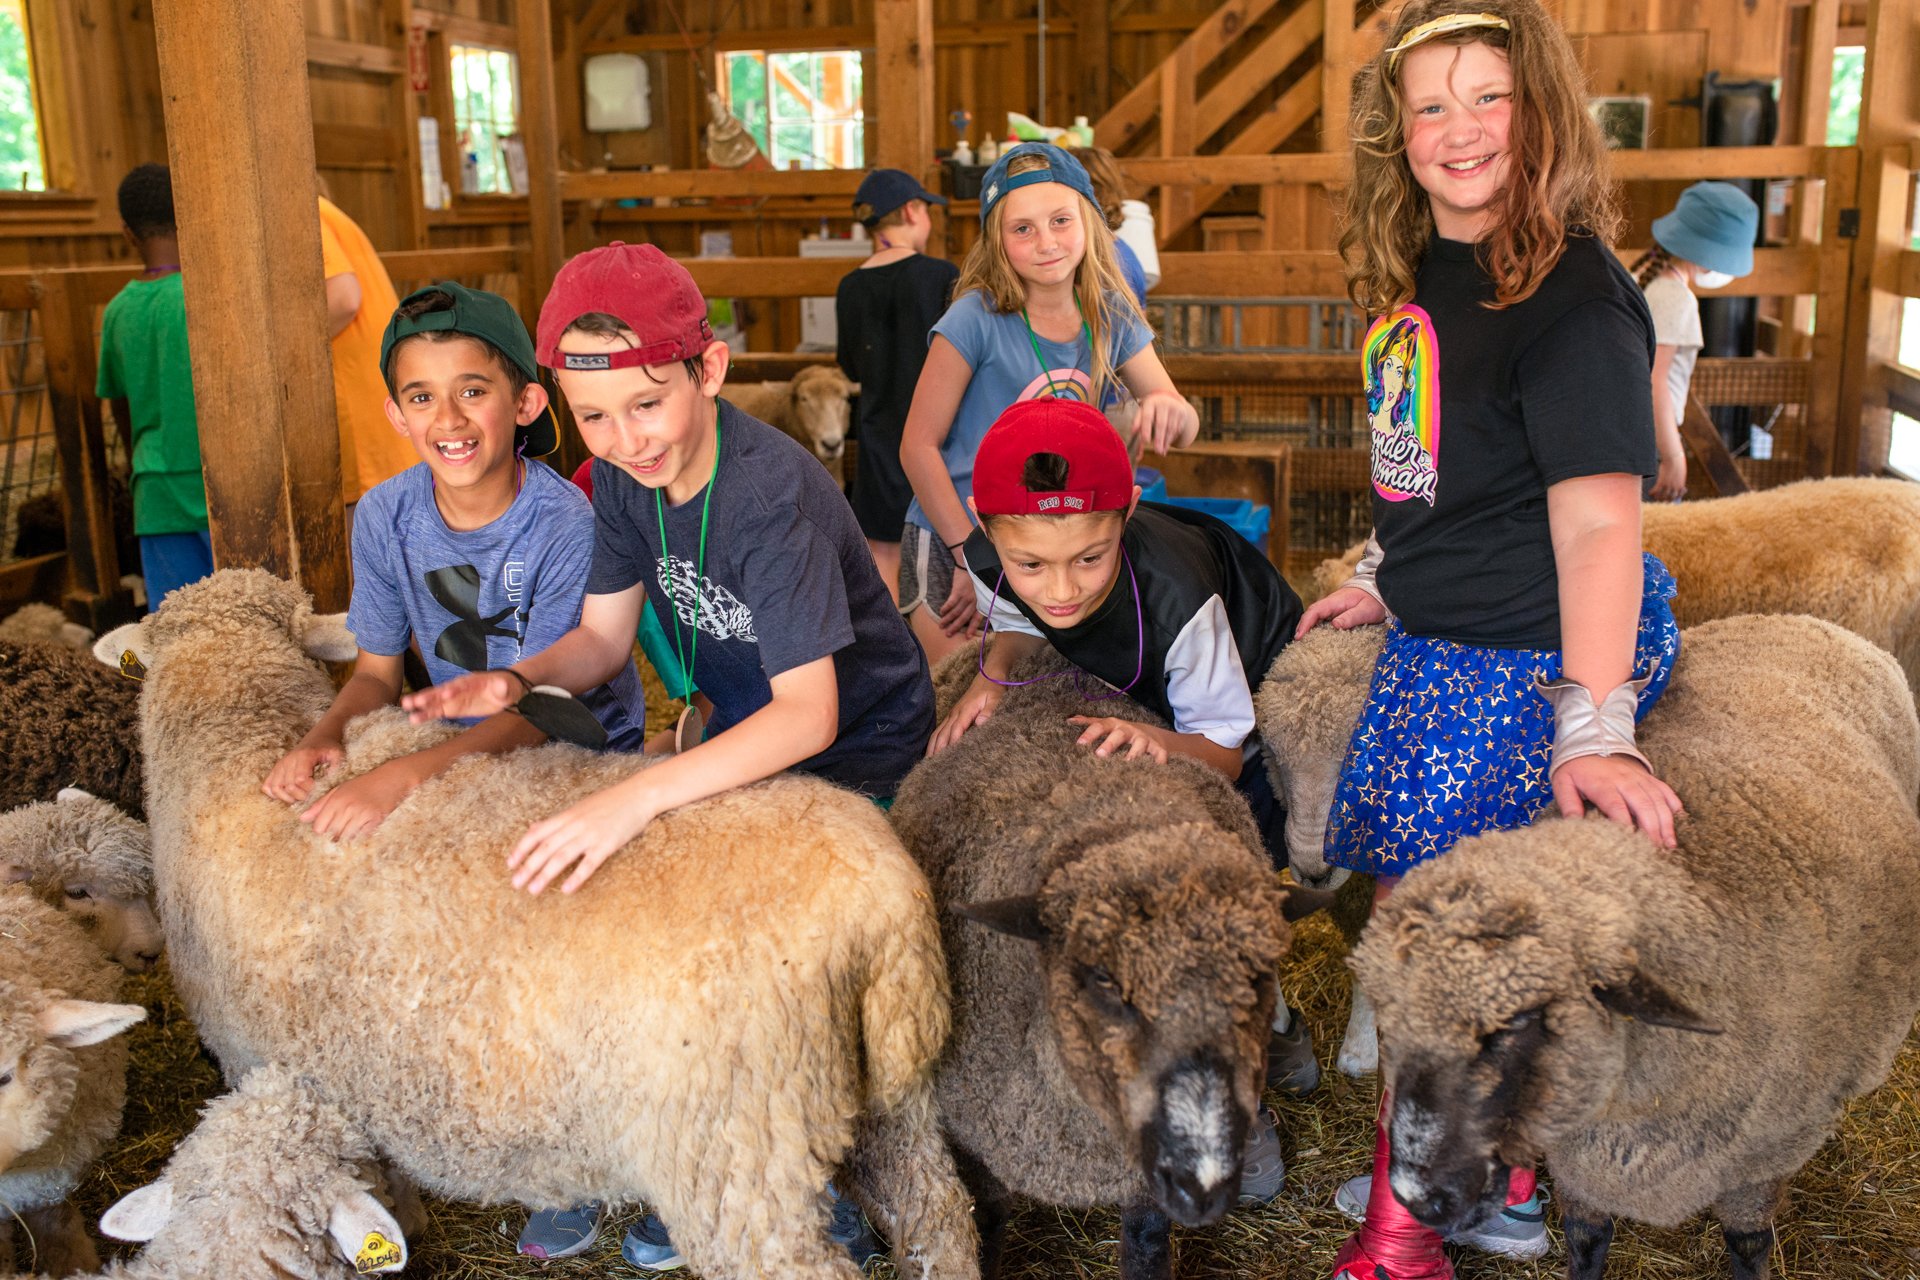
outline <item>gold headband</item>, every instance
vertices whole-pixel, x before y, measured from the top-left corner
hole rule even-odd
[[[1412,28],[1400,42],[1386,51],[1386,66],[1391,70],[1402,53],[1432,39],[1461,31],[1483,28],[1511,31],[1511,24],[1504,18],[1490,13],[1457,13],[1430,20]]]

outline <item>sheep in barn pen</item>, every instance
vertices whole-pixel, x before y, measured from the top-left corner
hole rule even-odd
[[[144,818],[143,775],[137,728],[137,684],[103,668],[93,657],[55,644],[0,642],[0,811],[55,798],[64,787],[78,787],[139,818]]]
[[[122,974],[87,936],[77,920],[44,904],[23,886],[0,888],[0,1269],[29,1258],[36,1269],[57,1277],[98,1267],[98,1255],[69,1196],[121,1128],[128,1049],[118,1034],[146,1016],[143,1006],[118,1003]]]
[[[1688,805],[1672,852],[1609,821],[1548,819],[1528,828],[1473,837],[1411,872],[1380,908],[1351,960],[1357,979],[1375,1003],[1391,1105],[1393,1193],[1424,1223],[1445,1233],[1505,1205],[1506,1167],[1543,1160],[1562,1202],[1571,1280],[1600,1280],[1617,1216],[1671,1226],[1709,1208],[1720,1223],[1736,1280],[1766,1280],[1774,1245],[1773,1221],[1787,1184],[1830,1135],[1844,1103],[1880,1085],[1920,1011],[1920,729],[1901,671],[1886,653],[1834,625],[1807,617],[1753,616],[1714,621],[1686,633],[1686,658],[1640,741]]]
[[[111,1264],[100,1275],[118,1280],[198,1280],[217,1275],[298,1280],[338,1280],[403,1270],[408,1260],[405,1227],[387,1201],[392,1191],[381,1184],[372,1146],[341,1107],[328,1102],[285,1067],[263,1067],[250,1072],[236,1090],[209,1103],[200,1122],[171,1155],[162,1178],[121,1198],[100,1221],[103,1235],[146,1245],[135,1259]],[[407,1217],[418,1211],[417,1201],[402,1208]]]
[[[327,707],[332,686],[303,649],[343,657],[354,645],[337,620],[316,618],[299,588],[259,571],[226,571],[172,594],[157,613],[100,641],[108,659],[131,648],[145,667],[139,722],[151,785],[155,883],[177,991],[230,1078],[264,1062],[286,1063],[344,1106],[398,1171],[434,1193],[501,1204],[648,1200],[673,1227],[675,1241],[704,1276],[853,1277],[856,1268],[826,1237],[825,1182],[845,1162],[848,1189],[894,1242],[903,1275],[970,1277],[976,1246],[965,1199],[931,1112],[931,1071],[947,1030],[946,974],[925,881],[870,801],[814,779],[786,775],[666,814],[579,894],[530,897],[509,887],[503,858],[531,821],[649,763],[557,745],[465,760],[416,791],[370,836],[330,845],[259,790],[267,769]],[[409,725],[397,710],[356,720],[335,785],[451,728]],[[652,949],[625,966],[638,936]],[[645,1024],[644,1041],[616,1032]]]
[[[163,937],[154,911],[150,836],[146,824],[82,790],[63,789],[53,801],[43,801],[0,813],[0,883],[26,883],[43,901],[74,916],[109,957],[129,972],[145,972],[159,960]]]
[[[932,881],[952,966],[955,1032],[936,1078],[940,1115],[975,1192],[983,1235],[983,1275],[995,1275],[1009,1206],[1016,1195],[1060,1205],[1122,1207],[1120,1274],[1128,1279],[1171,1276],[1170,1219],[1192,1227],[1217,1221],[1235,1201],[1245,1137],[1254,1121],[1287,929],[1283,898],[1242,797],[1212,768],[1177,757],[1165,764],[1102,757],[1074,744],[1081,729],[1067,721],[1086,707],[1071,685],[1047,682],[1012,688],[990,719],[908,776],[892,810],[897,829]],[[942,711],[965,687],[972,649],[943,664],[935,680]],[[1065,661],[1049,649],[1020,667],[1016,680],[1067,672]],[[1159,723],[1130,699],[1103,702],[1102,713]]]
[[[53,644],[77,651],[89,649],[95,636],[88,628],[69,621],[59,609],[45,603],[31,602],[23,605],[0,622],[0,644]]]
[[[810,450],[837,479],[841,479],[842,457],[851,419],[851,400],[860,390],[836,365],[820,364],[800,369],[790,381],[725,384],[719,394],[742,411],[777,428]]]

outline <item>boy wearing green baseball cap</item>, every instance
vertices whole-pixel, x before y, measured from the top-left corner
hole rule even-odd
[[[388,420],[412,445],[422,461],[366,492],[355,514],[351,552],[355,574],[347,622],[360,647],[352,675],[320,722],[271,770],[262,790],[290,804],[308,799],[317,773],[341,760],[343,728],[355,717],[399,700],[404,652],[415,645],[434,684],[471,672],[508,666],[545,648],[579,622],[592,553],[594,523],[591,505],[573,485],[536,458],[557,446],[557,429],[525,326],[505,299],[443,281],[406,297],[387,325],[380,350]],[[504,712],[467,721],[466,731],[438,746],[394,760],[329,791],[300,815],[317,833],[336,839],[369,832],[421,783],[466,754],[502,752],[543,741],[545,735],[520,715]],[[638,751],[643,742],[644,704],[632,663],[580,699],[606,730],[609,748]]]

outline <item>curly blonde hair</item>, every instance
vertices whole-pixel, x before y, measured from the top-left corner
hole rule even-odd
[[[1507,55],[1513,81],[1507,183],[1496,198],[1490,232],[1479,246],[1479,260],[1495,284],[1494,310],[1529,298],[1558,262],[1570,235],[1591,236],[1610,246],[1622,221],[1604,139],[1587,111],[1584,74],[1562,29],[1536,0],[1411,0],[1398,11],[1381,52],[1355,76],[1352,102],[1353,178],[1347,190],[1341,246],[1351,300],[1370,314],[1386,314],[1414,297],[1416,273],[1435,229],[1429,199],[1416,182],[1406,157],[1406,104],[1395,61],[1386,54],[1417,25],[1452,14],[1492,14],[1505,20],[1511,29],[1472,28],[1434,39],[1435,44],[1485,43]]]
[[[1114,238],[1101,209],[1077,195],[1085,228],[1085,252],[1075,272],[1074,292],[1091,340],[1090,364],[1091,404],[1100,408],[1117,378],[1109,353],[1109,340],[1121,318],[1130,316],[1145,326],[1146,320],[1120,269],[1114,246]],[[978,290],[997,314],[1019,314],[1026,308],[1026,285],[1016,273],[1002,243],[1005,206],[1004,198],[990,209],[981,232],[964,259],[954,291],[955,299]],[[1016,156],[1009,165],[1008,177],[1050,166],[1045,155]]]

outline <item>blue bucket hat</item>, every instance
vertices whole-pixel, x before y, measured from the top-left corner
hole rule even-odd
[[[1753,270],[1753,248],[1759,226],[1759,209],[1742,189],[1726,182],[1699,182],[1685,189],[1672,212],[1654,220],[1650,228],[1656,242],[1669,253],[1706,269],[1740,278]]]
[[[982,179],[980,203],[981,226],[985,227],[991,209],[1011,190],[1040,183],[1055,182],[1068,186],[1080,194],[1097,210],[1100,206],[1090,178],[1081,162],[1062,148],[1046,143],[1021,143],[1003,152]],[[1041,156],[1047,161],[1046,166],[1009,177],[1008,170],[1011,161],[1023,155]]]

